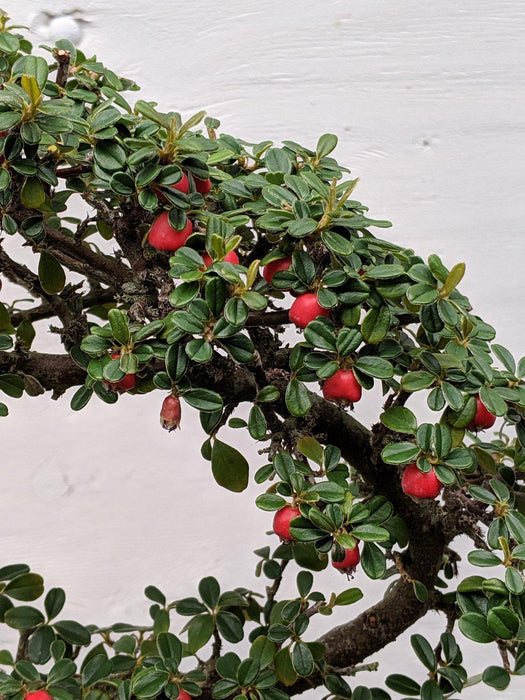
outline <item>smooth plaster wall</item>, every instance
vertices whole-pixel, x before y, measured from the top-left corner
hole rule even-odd
[[[319,134],[329,131],[341,136],[336,156],[362,178],[358,193],[376,218],[389,218],[395,225],[386,235],[424,255],[437,251],[449,266],[461,260],[468,264],[463,286],[481,316],[498,327],[499,340],[520,356],[525,346],[522,304],[525,257],[523,183],[525,176],[524,70],[525,6],[519,0],[403,1],[357,0],[263,2],[252,0],[181,2],[122,0],[49,3],[38,0],[2,0],[3,9],[31,28],[35,44],[49,41],[49,16],[75,11],[82,31],[81,49],[144,86],[139,96],[189,115],[203,108],[222,120],[224,131],[252,140],[289,138],[313,146]],[[255,578],[253,549],[266,543],[271,516],[253,508],[256,487],[238,496],[216,487],[200,454],[201,434],[197,417],[186,408],[182,432],[169,435],[158,426],[159,396],[123,397],[115,407],[93,402],[78,415],[68,409],[69,396],[54,404],[46,397],[10,402],[12,416],[0,423],[2,470],[0,509],[2,515],[1,564],[24,560],[44,575],[48,585],[64,585],[68,594],[68,615],[86,622],[145,621],[147,608],[141,590],[153,582],[173,599],[193,593],[200,576],[213,572],[225,586],[263,586]],[[402,669],[423,680],[423,668],[401,642],[379,654],[380,672],[354,681],[379,685],[385,674]],[[380,396],[372,393],[359,404],[358,416],[369,425],[379,413]],[[361,605],[370,605],[384,587],[358,573],[356,580],[368,593]],[[465,644],[474,674],[489,655],[487,647]],[[417,625],[436,641],[445,624],[435,613]],[[342,590],[349,584],[332,571],[318,579],[323,591]],[[229,434],[257,466],[262,462],[250,440]],[[523,697],[525,681],[517,678],[503,697]],[[493,698],[495,691],[478,685],[464,697]],[[334,619],[317,620],[316,630],[329,629]],[[54,338],[47,338],[38,347],[54,349]],[[0,627],[0,642],[8,641],[6,631]],[[354,612],[345,608],[338,621]]]

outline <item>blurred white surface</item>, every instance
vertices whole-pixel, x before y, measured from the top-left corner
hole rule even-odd
[[[523,318],[524,212],[522,185],[525,175],[524,72],[525,6],[518,0],[463,0],[383,2],[379,0],[311,0],[265,3],[255,0],[209,1],[197,3],[87,0],[53,5],[41,0],[1,0],[15,21],[29,25],[36,44],[81,31],[81,48],[124,76],[134,78],[143,88],[139,96],[189,115],[203,108],[221,120],[224,131],[253,140],[289,138],[313,146],[319,134],[329,131],[341,136],[335,156],[362,179],[357,194],[377,218],[388,218],[395,224],[386,236],[423,254],[438,252],[450,266],[461,259],[468,264],[463,287],[479,314],[498,328],[499,340],[519,356],[525,350]],[[48,397],[10,402],[11,416],[0,423],[2,454],[2,564],[23,560],[45,576],[48,585],[64,585],[68,594],[68,615],[86,622],[143,621],[148,610],[141,592],[149,582],[158,585],[172,599],[193,593],[199,577],[213,572],[225,586],[255,585],[253,549],[266,543],[271,517],[252,506],[257,489],[235,496],[216,487],[200,454],[201,433],[197,417],[185,408],[182,431],[168,435],[158,427],[159,397],[124,397],[113,407],[94,402],[78,415],[69,412],[68,397],[55,404]],[[380,672],[354,681],[380,685],[385,674],[401,670],[422,680],[423,669],[402,641],[379,654]],[[494,649],[466,644],[472,674],[488,658],[497,663]],[[364,397],[357,413],[367,425],[379,414],[380,396],[374,393]],[[326,592],[345,589],[346,580],[333,572],[325,572],[317,585]],[[418,625],[436,642],[445,624],[442,618],[431,614]],[[368,592],[362,606],[371,604],[382,588],[358,573],[357,581]],[[262,463],[251,441],[230,435],[258,465]],[[525,682],[517,678],[502,697],[523,698]],[[481,700],[495,697],[493,689],[477,686],[464,695]],[[317,628],[327,629],[334,621],[322,618]],[[339,613],[339,622],[354,609]]]

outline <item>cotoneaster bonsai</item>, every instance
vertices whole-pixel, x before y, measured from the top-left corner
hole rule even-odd
[[[3,15],[0,24],[0,197],[2,232],[35,254],[33,266],[0,249],[0,274],[34,304],[8,303],[4,284],[0,309],[0,389],[15,412],[17,397],[51,391],[55,399],[75,386],[70,408],[78,412],[90,401],[116,402],[124,391],[137,403],[145,393],[156,392],[162,427],[184,431],[184,404],[199,410],[205,437],[201,453],[219,487],[242,493],[250,480],[248,459],[221,439],[224,424],[247,431],[268,459],[252,476],[261,491],[255,504],[268,514],[268,534],[262,533],[256,573],[270,580],[258,593],[242,586],[225,592],[206,570],[194,598],[169,598],[155,586],[146,587],[151,623],[85,626],[68,619],[61,587],[44,591],[42,578],[23,564],[0,568],[0,623],[20,633],[19,644],[0,652],[0,695],[11,700],[94,700],[192,697],[279,700],[319,687],[319,697],[377,700],[410,696],[433,700],[457,695],[479,680],[498,690],[507,687],[512,674],[525,674],[525,527],[523,488],[525,465],[525,359],[516,362],[458,288],[465,267],[432,255],[427,259],[371,232],[391,224],[373,219],[353,194],[357,182],[332,156],[338,138],[325,133],[314,148],[291,141],[250,143],[219,132],[219,122],[200,113],[186,120],[148,101],[130,101],[137,86],[65,41],[47,48],[49,61],[32,53],[32,46]],[[428,638],[413,633],[410,646],[421,663],[419,674],[398,669],[381,689],[365,673],[378,667],[373,656],[429,612],[436,611]],[[52,355],[32,350],[36,322],[47,319],[65,349]],[[460,578],[454,541],[462,535],[473,542],[469,563],[481,567],[478,575]],[[481,669],[459,650],[463,636],[490,647],[493,662]],[[338,595],[324,582],[319,591],[315,573],[325,568],[340,591],[342,573],[357,578]],[[317,640],[308,627],[315,615],[331,616],[329,630]],[[425,396],[434,420],[418,420],[413,395]],[[367,578],[388,580],[385,596],[376,600],[367,588]],[[361,406],[374,407],[379,418],[370,429],[360,419]],[[69,203],[81,199],[89,210],[85,219],[74,218]],[[281,580],[295,576],[297,593],[282,597]],[[365,594],[369,607],[354,615],[351,606]],[[241,403],[251,404],[247,421],[236,413]]]

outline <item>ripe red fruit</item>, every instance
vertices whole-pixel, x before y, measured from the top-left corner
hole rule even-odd
[[[209,178],[202,180],[195,177],[194,176],[194,180],[196,189],[201,195],[206,196],[210,192],[211,188],[211,181]]]
[[[122,379],[116,382],[112,382],[106,381],[104,382],[112,391],[120,393],[124,393],[129,390],[134,388],[136,383],[136,374],[130,373],[125,375]],[[116,359],[120,358],[120,354],[116,353],[111,355],[111,359]]]
[[[496,416],[486,409],[479,396],[476,396],[476,402],[477,406],[475,415],[474,417],[468,426],[468,429],[472,431],[480,430],[484,430],[493,426],[496,420]]]
[[[362,387],[358,382],[352,370],[347,370],[339,369],[328,379],[323,384],[322,391],[325,399],[330,401],[339,402],[347,402],[354,403],[360,400],[362,395]]]
[[[294,539],[290,532],[290,524],[293,519],[301,515],[298,507],[289,505],[286,505],[275,513],[273,524],[273,531],[282,539],[290,541]]]
[[[239,264],[239,258],[236,252],[233,250],[226,254],[222,260],[222,261],[237,264]],[[209,268],[213,261],[210,255],[206,252],[202,255],[204,263],[205,268]]]
[[[53,700],[52,696],[45,690],[41,689],[43,690],[38,690],[29,692],[24,695],[24,700]]]
[[[179,694],[177,700],[192,700],[192,698],[186,691],[179,687]]]
[[[354,547],[350,549],[345,549],[345,555],[342,561],[332,561],[332,565],[333,567],[346,573],[352,573],[355,569],[360,560],[360,554],[359,549],[357,543]]]
[[[290,321],[300,328],[305,328],[308,323],[319,316],[329,317],[330,313],[329,309],[325,309],[318,303],[316,294],[312,293],[305,293],[297,297],[293,303],[289,311],[289,317]]]
[[[193,233],[192,222],[188,219],[186,225],[183,230],[179,231],[172,228],[169,222],[168,212],[164,211],[156,218],[151,227],[149,233],[148,240],[151,246],[159,250],[170,251],[175,251],[184,246],[188,238]]]
[[[285,257],[287,258],[282,258],[269,262],[263,269],[262,275],[268,284],[271,284],[272,280],[274,274],[280,271],[288,270],[291,265],[292,261],[291,257]]]
[[[425,499],[432,499],[439,495],[442,488],[442,484],[437,477],[433,468],[428,472],[424,473],[418,467],[416,463],[412,463],[406,467],[403,473],[401,483],[403,492],[407,495],[418,498]]]
[[[162,427],[170,432],[179,427],[180,427],[181,411],[180,399],[174,395],[169,395],[164,400],[161,409],[160,416],[160,420]]]

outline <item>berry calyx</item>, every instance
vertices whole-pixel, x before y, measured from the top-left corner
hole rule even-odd
[[[484,430],[492,427],[496,420],[496,416],[489,411],[482,402],[479,396],[476,396],[476,412],[474,417],[468,426],[467,426],[470,431]]]
[[[344,558],[340,561],[336,561],[332,560],[332,566],[337,569],[343,572],[348,574],[353,573],[356,567],[360,560],[360,554],[357,542],[354,547],[350,549],[345,549],[345,554]]]
[[[235,264],[239,264],[239,258],[236,252],[233,250],[228,253],[222,259],[223,262],[229,262]],[[206,269],[210,267],[214,261],[213,262],[212,258],[206,251],[202,256],[204,261],[204,265]]]
[[[195,187],[197,191],[202,195],[205,196],[210,192],[211,188],[211,180],[208,178],[203,180],[198,178],[194,177]]]
[[[44,689],[28,692],[24,696],[24,700],[53,700],[52,696],[45,690]]]
[[[349,370],[339,369],[328,379],[323,383],[322,392],[325,399],[331,401],[341,403],[354,403],[360,401],[362,394],[362,387],[358,382],[353,371]]]
[[[106,386],[111,390],[118,393],[124,393],[131,389],[135,388],[136,382],[136,375],[133,373],[128,373],[120,380],[115,382],[105,381]],[[115,360],[116,359],[120,358],[120,354],[116,353],[111,355],[111,359]]]
[[[271,261],[264,267],[262,273],[263,277],[268,284],[271,284],[273,276],[278,272],[288,270],[292,263],[292,259],[290,257],[286,257]]]
[[[437,477],[433,468],[428,472],[422,472],[418,467],[416,463],[412,463],[406,467],[403,473],[401,484],[403,492],[407,495],[415,498],[426,499],[433,499],[438,496],[442,488],[442,484]]]
[[[161,409],[160,416],[160,420],[162,427],[170,432],[180,427],[181,411],[181,406],[179,398],[174,395],[169,395],[164,400]]]
[[[172,228],[169,222],[169,217],[168,212],[164,211],[154,221],[149,231],[148,240],[151,246],[159,250],[168,251],[175,251],[184,246],[188,238],[193,232],[192,222],[188,219],[183,230],[179,231]]]
[[[295,506],[286,505],[275,513],[273,524],[273,531],[283,540],[291,541],[294,539],[290,532],[290,524],[293,519],[301,515],[299,508]]]
[[[304,293],[297,297],[293,303],[289,311],[289,317],[290,321],[300,328],[304,328],[313,320],[319,316],[329,317],[331,311],[323,307],[318,303],[316,294],[312,293]]]

